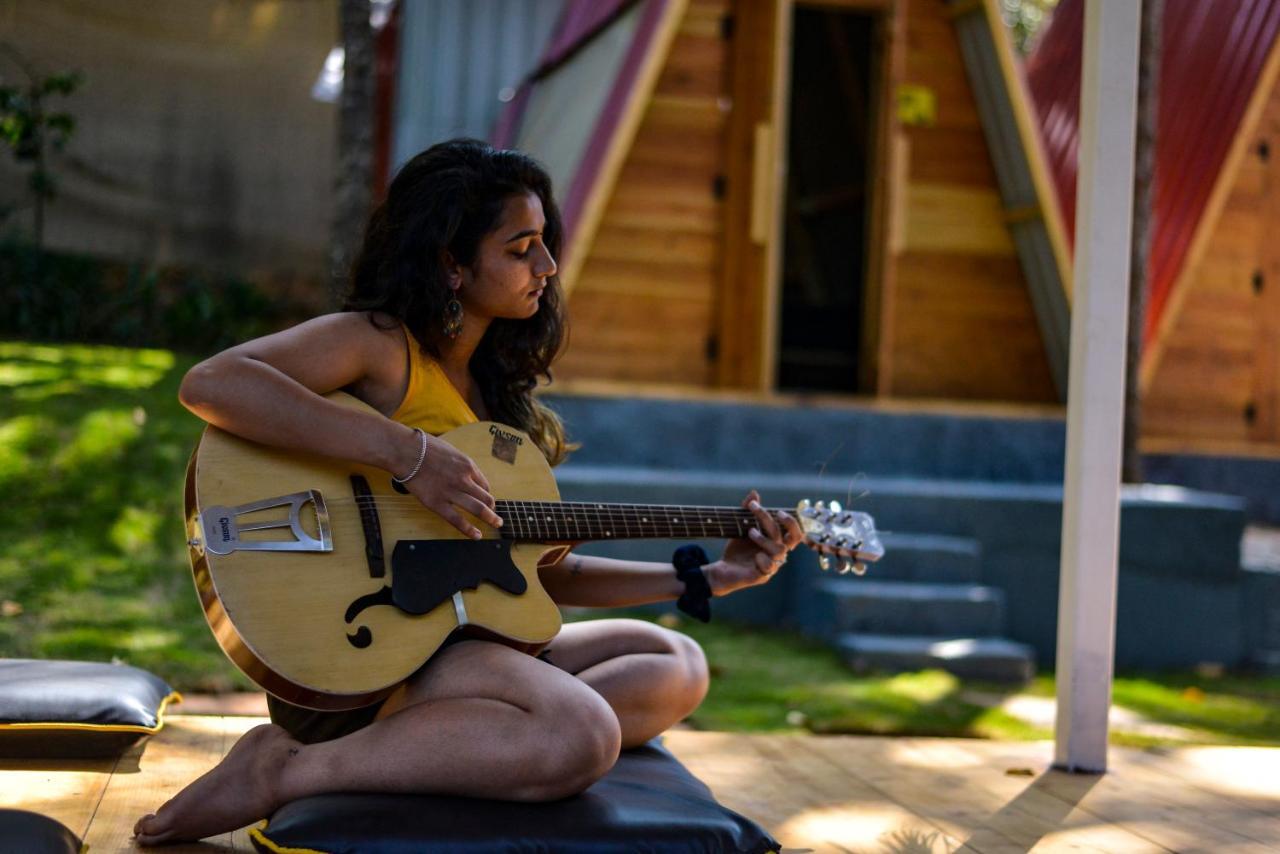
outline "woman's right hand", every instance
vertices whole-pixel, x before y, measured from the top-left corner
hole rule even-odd
[[[495,511],[495,500],[491,494],[489,482],[474,461],[450,444],[429,434],[425,434],[427,444],[425,457],[418,473],[402,485],[428,508],[435,512],[469,538],[480,539],[483,533],[462,514],[463,510],[490,525],[500,528],[503,522]],[[411,432],[412,455],[400,454],[401,461],[408,460],[399,471],[391,474],[402,477],[411,471],[421,452],[421,440],[417,432]],[[410,443],[401,443],[402,447],[407,449]]]

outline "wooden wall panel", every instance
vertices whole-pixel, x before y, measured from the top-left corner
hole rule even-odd
[[[1195,448],[1198,441],[1220,449],[1224,443],[1255,446],[1280,444],[1280,351],[1280,243],[1276,237],[1280,222],[1280,90],[1271,93],[1250,146],[1235,174],[1224,177],[1232,183],[1222,210],[1215,220],[1204,252],[1190,271],[1183,300],[1174,307],[1177,312],[1143,400],[1143,439],[1165,447]]]
[[[722,19],[729,9],[729,0],[691,0],[640,126],[569,301],[570,344],[556,368],[557,376],[570,379],[602,379],[700,386],[715,384],[707,342],[713,332],[715,294],[723,248],[723,210],[714,192],[722,156],[727,115],[723,105],[727,45],[722,36]]]
[[[953,27],[942,0],[912,0],[906,6],[906,58],[901,83],[929,88],[937,100],[935,124],[900,128],[907,160],[898,216],[902,230],[896,246],[896,274],[882,347],[882,393],[897,397],[933,397],[1035,402],[1056,402],[1056,395],[1032,306],[1005,219],[989,155]]]

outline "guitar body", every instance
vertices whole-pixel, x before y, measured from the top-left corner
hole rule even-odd
[[[540,584],[537,567],[549,551],[563,551],[566,546],[504,540],[490,526],[471,518],[486,538],[471,542],[413,497],[396,491],[388,474],[382,470],[266,447],[209,426],[191,459],[186,482],[187,532],[195,584],[211,629],[223,650],[250,679],[286,702],[321,710],[355,709],[383,698],[419,669],[458,626],[520,646],[537,646],[554,638],[561,625],[559,610]],[[475,461],[489,481],[495,498],[559,502],[559,495],[550,467],[532,440],[513,429],[483,421],[461,427],[441,437]],[[471,578],[473,565],[501,570],[501,583]],[[365,404],[337,392],[330,399],[356,408]],[[448,579],[461,579],[462,589],[443,589]],[[283,497],[275,506],[253,508]]]

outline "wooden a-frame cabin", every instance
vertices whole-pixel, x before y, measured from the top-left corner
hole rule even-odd
[[[832,394],[898,401],[917,399],[1051,406],[1064,400],[1069,328],[1074,174],[1073,134],[1079,80],[1081,3],[1065,0],[1025,73],[993,0],[621,0],[566,5],[545,57],[503,115],[494,138],[557,162],[567,150],[581,155],[556,176],[571,231],[563,277],[570,294],[572,338],[557,375],[568,387],[629,390],[651,384],[681,393]],[[1153,296],[1142,376],[1147,451],[1268,454],[1280,444],[1277,292],[1264,281],[1279,274],[1268,237],[1270,150],[1266,140],[1275,112],[1277,2],[1236,0],[1206,19],[1193,0],[1169,0],[1157,180],[1194,167],[1195,179],[1158,196],[1152,263]],[[584,85],[606,78],[614,86],[568,118],[562,112]],[[1206,74],[1236,97],[1216,100],[1201,83]],[[1250,41],[1226,51],[1226,37],[1246,25]],[[1205,70],[1208,59],[1226,53],[1241,60]]]
[[[571,235],[562,275],[569,292],[573,335],[557,376],[580,386],[654,384],[693,391],[824,392],[884,398],[940,398],[1040,404],[1058,402],[1066,351],[1063,275],[1069,260],[1048,174],[1038,157],[1034,121],[995,2],[927,0],[647,0],[638,3],[568,4],[546,56],[499,123],[496,141],[526,148],[554,165],[575,131],[582,162],[556,176]],[[613,90],[584,118],[563,115],[576,85],[617,75]],[[618,30],[615,65],[593,55]]]

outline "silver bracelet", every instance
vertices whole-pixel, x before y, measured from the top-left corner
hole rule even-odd
[[[417,462],[410,473],[406,476],[402,478],[392,475],[392,480],[396,483],[403,484],[413,479],[420,471],[426,458],[427,448],[427,436],[423,430],[415,427],[413,429],[418,435],[420,439],[420,452]]]

